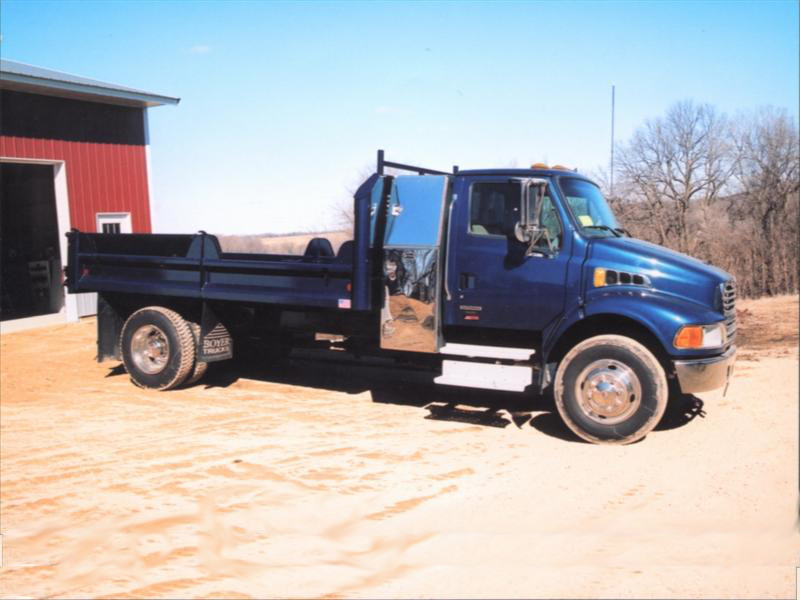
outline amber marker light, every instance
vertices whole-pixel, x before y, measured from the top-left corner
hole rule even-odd
[[[702,345],[703,337],[703,329],[699,326],[684,326],[678,333],[675,338],[674,343],[675,347],[685,349],[698,348]]]
[[[594,287],[602,287],[606,285],[606,270],[600,267],[596,267],[594,271],[593,280]]]
[[[688,325],[681,328],[676,335],[673,342],[675,348],[682,349],[699,349],[718,348],[723,346],[727,341],[727,333],[724,324],[720,323],[708,325]]]

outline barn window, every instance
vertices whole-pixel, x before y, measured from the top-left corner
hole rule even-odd
[[[97,231],[100,233],[109,234],[132,233],[131,222],[131,214],[127,213],[97,213]]]

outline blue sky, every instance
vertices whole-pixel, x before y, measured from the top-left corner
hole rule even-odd
[[[608,164],[610,132],[610,87],[615,83],[617,102],[616,137],[623,142],[645,119],[661,115],[673,102],[687,98],[710,103],[730,114],[768,104],[786,109],[798,119],[799,91],[798,5],[795,1],[723,2],[468,2],[427,3],[363,2],[44,2],[5,0],[0,4],[1,54],[5,58],[182,98],[180,105],[150,110],[151,163],[155,231],[241,233],[279,232],[320,228],[335,224],[332,207],[344,201],[382,147],[390,159],[445,169],[525,165],[539,161],[566,164],[587,172]]]

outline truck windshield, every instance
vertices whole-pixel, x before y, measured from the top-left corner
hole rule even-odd
[[[584,234],[595,237],[619,236],[619,226],[611,209],[597,186],[585,180],[574,178],[561,178],[560,183],[563,194],[576,221]]]

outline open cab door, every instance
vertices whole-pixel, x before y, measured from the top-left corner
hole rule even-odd
[[[441,342],[442,245],[445,216],[448,200],[449,179],[447,175],[396,176],[392,182],[383,247],[383,266],[384,300],[380,322],[380,344],[382,349],[430,353],[438,352]]]

